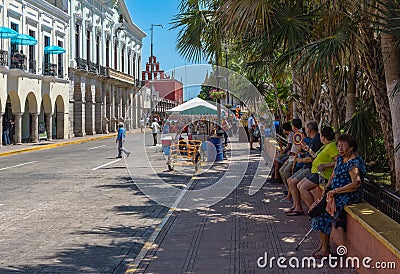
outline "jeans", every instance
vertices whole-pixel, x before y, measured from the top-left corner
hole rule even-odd
[[[3,136],[4,144],[6,145],[10,145],[11,143],[9,135],[9,131],[8,129],[3,131]]]

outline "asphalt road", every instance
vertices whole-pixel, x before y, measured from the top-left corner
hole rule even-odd
[[[0,158],[0,273],[124,273],[128,263],[134,259],[148,238],[167,213],[168,208],[157,204],[146,197],[135,185],[126,167],[125,159],[116,159],[116,145],[114,139],[101,140],[5,157]],[[152,159],[154,147],[151,146],[151,134],[146,134],[146,145],[139,133],[129,137],[129,146],[132,154],[129,159],[135,159],[135,149],[144,145],[150,158],[157,166],[159,171],[172,182],[183,184],[188,181],[188,176],[171,176],[166,170],[165,162],[157,158]],[[148,171],[144,169],[137,169],[135,173],[145,177]]]

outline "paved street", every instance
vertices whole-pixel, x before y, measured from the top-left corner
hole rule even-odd
[[[125,260],[135,257],[148,237],[163,218],[168,209],[151,201],[136,188],[130,177],[123,159],[115,159],[116,153],[115,138],[79,144],[9,156],[0,158],[0,273],[74,273],[78,272],[91,273],[123,273],[125,269]],[[130,139],[144,144],[140,134],[130,135]],[[159,162],[160,168],[166,169],[165,162]],[[179,180],[188,180],[184,176],[179,176]],[[146,148],[153,149],[146,144]],[[147,172],[143,171],[145,177]]]

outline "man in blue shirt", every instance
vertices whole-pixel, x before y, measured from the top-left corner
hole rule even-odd
[[[119,127],[117,136],[116,143],[118,143],[118,156],[115,158],[122,158],[122,153],[125,153],[128,158],[130,154],[130,153],[125,147],[124,149],[124,144],[126,136],[126,131],[124,127],[123,128],[123,123],[119,123],[118,127]]]

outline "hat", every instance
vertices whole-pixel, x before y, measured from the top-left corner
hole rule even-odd
[[[121,122],[119,122],[118,125],[120,127],[122,127],[124,124]]]

